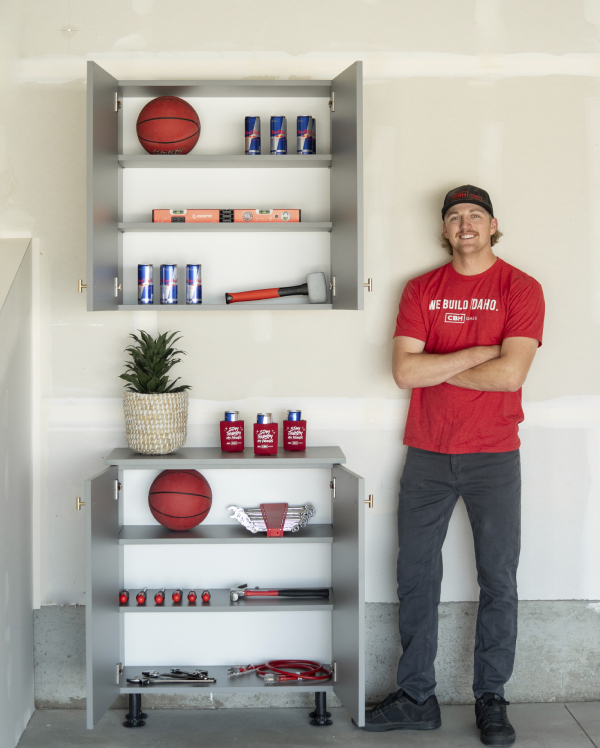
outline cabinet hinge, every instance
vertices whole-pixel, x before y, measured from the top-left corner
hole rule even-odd
[[[121,107],[122,103],[118,96],[118,92],[115,92],[114,97],[114,112],[118,112]]]
[[[335,660],[330,663],[331,676],[334,683],[337,682],[337,666]]]
[[[116,664],[116,680],[117,686],[120,682],[120,677],[123,672],[123,666],[120,662]]]
[[[330,283],[330,289],[332,292],[332,297],[335,297],[336,295],[336,280],[335,276],[332,276],[332,280]]]
[[[331,98],[328,103],[329,103],[329,105],[331,112],[334,112],[335,110],[335,95],[333,91],[332,90],[331,97]]]
[[[332,492],[332,498],[335,499],[336,497],[336,478],[332,478],[330,482],[330,488]]]
[[[118,298],[119,292],[120,290],[121,292],[122,286],[119,282],[119,281],[118,277],[114,277],[114,296]]]
[[[118,501],[119,497],[119,494],[122,487],[121,483],[117,480],[115,480],[114,483],[114,499]]]

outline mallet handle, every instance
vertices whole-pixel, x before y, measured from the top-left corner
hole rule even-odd
[[[306,283],[295,286],[257,290],[237,293],[225,293],[226,304],[237,302],[258,300],[297,295],[308,295],[308,287]]]

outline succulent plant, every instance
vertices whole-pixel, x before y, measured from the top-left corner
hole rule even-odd
[[[140,337],[134,334],[130,334],[137,344],[131,345],[125,349],[130,355],[132,360],[126,362],[127,372],[118,376],[129,383],[126,389],[131,392],[146,394],[171,393],[181,392],[190,389],[189,385],[175,386],[180,377],[171,381],[168,374],[172,367],[182,360],[175,356],[186,353],[173,347],[180,338],[174,338],[179,332],[159,334],[156,339],[144,331],[140,330]]]

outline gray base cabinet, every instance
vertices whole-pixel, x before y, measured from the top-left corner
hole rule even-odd
[[[224,453],[212,448],[184,448],[166,456],[142,456],[128,449],[116,449],[106,459],[107,470],[86,481],[87,588],[86,602],[87,704],[87,726],[91,730],[119,695],[144,693],[144,689],[127,684],[126,680],[146,670],[157,669],[164,672],[169,666],[153,664],[151,652],[145,665],[130,666],[124,635],[126,615],[142,616],[159,613],[163,616],[194,616],[194,636],[201,636],[205,617],[215,613],[235,616],[241,612],[256,611],[266,614],[330,611],[331,629],[329,633],[335,676],[324,682],[289,682],[265,686],[262,680],[253,674],[233,679],[227,677],[227,667],[194,665],[207,670],[218,682],[192,687],[213,693],[278,691],[335,693],[355,721],[362,726],[364,722],[365,684],[364,607],[364,479],[342,466],[346,459],[339,447],[312,447],[303,452],[278,452],[277,457],[255,457],[251,448],[239,453]],[[331,524],[318,524],[318,517],[299,533],[287,533],[281,538],[267,538],[265,534],[253,535],[233,521],[226,525],[201,525],[187,532],[172,532],[159,525],[124,525],[124,503],[127,499],[128,475],[131,471],[177,469],[255,470],[319,469],[331,479]],[[243,547],[244,554],[251,558],[252,546],[295,546],[309,554],[315,543],[331,545],[331,590],[329,599],[250,599],[231,604],[227,590],[211,589],[212,599],[210,605],[178,606],[172,604],[169,589],[164,606],[137,606],[135,602],[136,589],[131,589],[129,605],[119,606],[118,594],[125,581],[125,546],[152,546],[155,553],[160,554],[166,547],[202,544]],[[190,685],[157,685],[150,686],[152,693],[190,693]],[[222,509],[228,497],[213,496],[214,506]],[[155,590],[149,589],[147,599],[151,604]],[[230,662],[230,666],[248,664],[243,662]],[[169,667],[181,667],[181,663],[173,662]],[[159,641],[153,653],[161,651]],[[310,645],[305,656],[310,658]]]
[[[127,249],[137,245],[131,232],[144,232],[149,243],[163,238],[167,248],[160,262],[173,262],[173,250],[186,246],[184,236],[201,231],[204,245],[214,232],[228,235],[229,245],[239,247],[244,239],[260,232],[246,262],[267,270],[270,259],[261,253],[259,241],[274,243],[267,235],[276,233],[281,252],[288,251],[286,275],[277,282],[280,287],[304,282],[294,275],[307,272],[297,248],[313,242],[323,248],[322,232],[329,236],[329,252],[318,251],[319,263],[313,270],[324,270],[330,288],[327,301],[319,304],[255,302],[226,304],[215,264],[204,279],[205,292],[219,288],[206,304],[188,306],[185,302],[185,262],[203,263],[199,256],[179,254],[179,304],[161,306],[157,264],[154,269],[154,305],[140,308],[167,311],[237,311],[253,309],[302,310],[363,309],[363,193],[362,62],[358,61],[331,80],[117,80],[94,62],[88,62],[87,93],[87,289],[88,311],[137,310],[137,264],[155,262]],[[202,106],[201,126],[206,125],[194,150],[188,155],[153,155],[143,152],[134,131],[137,114],[148,99],[166,95],[192,99]],[[152,208],[287,208],[303,209],[301,223],[163,223],[151,223]],[[288,113],[288,155],[270,155],[269,120],[262,120],[262,156],[244,156],[244,114],[252,114],[257,102],[275,114]],[[311,105],[319,107],[316,155],[296,154],[296,122],[294,114],[306,114]],[[199,185],[212,183],[217,169],[227,169],[232,188],[221,194],[217,204],[193,205]],[[124,173],[135,179],[130,170],[141,170],[147,186],[127,193]],[[306,182],[306,169],[329,173],[329,188],[320,181]],[[213,136],[220,116],[234,129],[234,135]],[[278,195],[300,195],[297,205],[277,205]],[[306,211],[307,192],[318,189],[319,204]],[[254,183],[260,180],[264,188],[257,200]],[[233,195],[241,204],[228,204],[222,197]],[[171,178],[169,191],[160,187],[160,182]],[[172,204],[186,194],[190,204]],[[218,267],[231,271],[226,257]],[[178,187],[184,180],[188,187],[182,192]],[[238,182],[248,187],[236,190]],[[231,105],[242,101],[234,112]],[[251,290],[243,287],[224,291]]]

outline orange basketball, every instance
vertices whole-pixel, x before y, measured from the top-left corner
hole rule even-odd
[[[160,473],[151,485],[148,498],[150,510],[155,519],[166,528],[176,531],[183,531],[188,530],[200,524],[207,516],[212,504],[212,491],[204,476],[195,470],[167,470]]]
[[[138,117],[136,125],[137,134],[141,144],[149,153],[165,155],[186,154],[192,150],[198,141],[200,133],[200,123],[198,115],[193,107],[187,102],[179,97],[169,96],[163,96],[154,99],[143,107]]]

